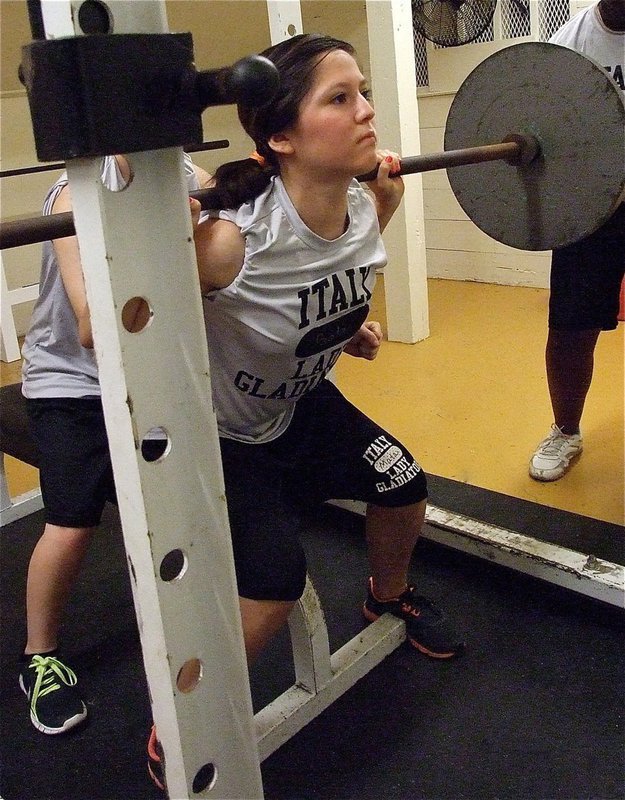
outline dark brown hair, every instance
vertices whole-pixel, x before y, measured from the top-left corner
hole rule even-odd
[[[294,125],[298,118],[300,103],[311,87],[314,69],[326,54],[335,50],[342,50],[354,56],[354,48],[347,42],[321,34],[302,34],[286,40],[265,50],[260,54],[273,62],[278,70],[280,82],[277,94],[269,103],[257,108],[238,106],[238,115],[242,126],[255,143],[257,153],[265,159],[264,165],[251,158],[225,163],[216,170],[214,177],[214,185],[203,204],[207,209],[235,208],[261,194],[269,183],[272,176],[279,173],[278,159],[268,143],[271,136]]]

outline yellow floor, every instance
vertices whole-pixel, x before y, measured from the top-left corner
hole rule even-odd
[[[564,479],[550,484],[537,483],[527,476],[527,461],[536,444],[547,432],[552,421],[544,365],[548,292],[544,290],[439,280],[429,280],[430,338],[413,345],[385,342],[374,363],[343,356],[337,367],[337,382],[354,403],[405,442],[425,468],[433,474],[617,524],[624,524],[624,323],[615,331],[601,334],[596,352],[595,371],[582,422],[585,452]],[[383,281],[379,280],[370,317],[384,322]]]
[[[549,429],[551,418],[544,367],[548,291],[455,281],[429,280],[430,337],[414,345],[385,342],[375,363],[343,356],[337,367],[337,379],[344,392],[360,407],[405,442],[429,473],[617,524],[624,524],[624,324],[616,331],[602,334],[597,348],[595,374],[583,419],[585,451],[566,478],[552,484],[539,484],[527,476],[527,461],[534,447]],[[7,472],[11,493],[22,493],[37,485],[37,471],[7,458]],[[0,364],[0,383],[20,380],[20,363]],[[383,279],[379,279],[371,317],[384,322]]]

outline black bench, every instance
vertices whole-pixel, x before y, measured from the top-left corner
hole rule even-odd
[[[30,435],[26,409],[26,402],[21,391],[21,382],[0,387],[0,523],[3,525],[42,508],[42,502],[39,488],[15,497],[10,495],[5,473],[4,454],[35,467],[39,466],[39,456],[37,448]]]
[[[0,387],[0,451],[32,466],[38,467],[39,459],[37,448],[29,433],[25,399],[21,391],[21,382]]]

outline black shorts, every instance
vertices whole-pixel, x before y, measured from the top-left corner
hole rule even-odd
[[[40,453],[40,482],[46,522],[63,527],[89,528],[99,524],[106,501],[116,502],[116,497],[101,400],[93,398],[78,398],[26,399],[31,432]]]
[[[549,328],[561,330],[585,330],[596,329],[611,330],[617,327],[621,285],[625,272],[625,203],[621,203],[614,215],[601,227],[585,239],[563,248],[553,250],[551,265],[551,290],[549,304]]]
[[[262,444],[242,443],[227,439],[220,440],[239,594],[250,599],[296,600],[303,590],[306,574],[305,556],[298,540],[298,525],[302,510],[330,499],[358,500],[379,506],[396,507],[413,504],[427,498],[427,482],[423,471],[401,443],[348,402],[331,382],[325,380],[313,391],[298,401],[293,419],[287,430],[275,440]]]
[[[406,506],[427,498],[426,476],[408,451],[398,441],[348,402],[331,382],[325,381],[298,402],[292,422],[282,436],[265,444],[242,443],[222,438],[220,441],[239,595],[260,600],[297,600],[302,594],[306,576],[306,560],[297,535],[302,511],[329,499],[351,499],[388,507]],[[40,478],[47,522],[65,527],[92,527],[99,523],[105,501],[117,502],[100,398],[26,400],[32,433],[40,451]]]

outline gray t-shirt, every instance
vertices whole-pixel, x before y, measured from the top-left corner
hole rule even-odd
[[[245,238],[245,256],[241,271],[228,287],[207,293],[204,304],[214,403],[221,436],[247,442],[264,442],[275,438],[288,427],[297,400],[316,386],[331,369],[346,345],[367,316],[377,270],[387,262],[373,200],[355,180],[348,189],[348,222],[346,231],[335,240],[325,240],[309,229],[298,215],[279,176],[274,178],[268,188],[258,197],[235,210],[220,211],[217,216],[237,224]]]
[[[605,26],[601,17],[597,3],[578,12],[549,39],[551,43],[567,47],[593,59],[606,69],[624,92],[625,90],[624,68],[625,64],[625,33],[612,31]]]

